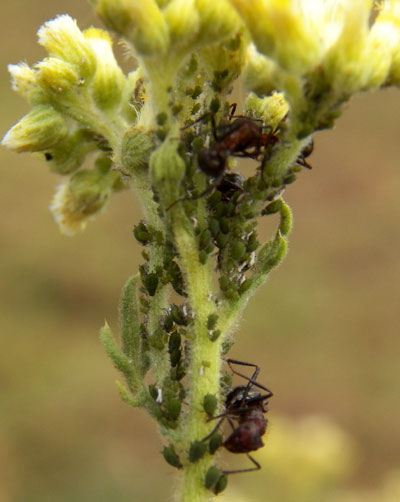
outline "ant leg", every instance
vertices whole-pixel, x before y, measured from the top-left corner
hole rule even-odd
[[[249,382],[247,386],[247,393],[252,385],[253,385],[267,392],[266,396],[261,396],[263,400],[273,396],[273,393],[266,387],[258,382],[256,381],[260,371],[260,367],[255,364],[231,359],[227,359],[226,361],[230,368],[233,373],[243,378]],[[241,365],[243,366],[254,367],[255,369],[252,376],[249,377],[239,372],[232,367],[232,364]]]
[[[201,198],[207,195],[212,192],[219,183],[220,179],[219,178],[212,183],[202,192],[196,196],[189,196],[178,199],[172,203],[166,208],[166,212],[170,210],[173,206],[179,202],[182,202],[188,200],[196,200]]]
[[[203,442],[207,440],[213,436],[215,434],[222,424],[226,417],[227,416],[223,415],[214,428],[208,435],[201,440]],[[216,419],[220,417],[221,417],[221,415],[217,417],[214,417],[211,419],[210,420]]]
[[[198,123],[202,121],[204,121],[205,118],[213,116],[211,112],[205,112],[204,114],[194,121],[181,128],[180,130],[184,130],[189,128]]]
[[[273,130],[271,126],[266,126],[271,129],[270,130],[266,135],[267,135],[264,145],[263,144],[264,149],[264,153],[263,157],[261,161],[260,172],[261,180],[265,181],[264,179],[264,175],[263,175],[266,164],[268,160],[269,150],[268,146],[273,146],[277,140],[276,135],[277,132],[279,128],[279,126],[277,127]]]
[[[179,202],[185,201],[188,200],[196,200],[201,198],[207,195],[213,191],[220,183],[223,177],[224,173],[224,170],[219,176],[214,179],[204,191],[199,194],[195,196],[189,196],[178,199],[172,203],[166,208],[166,212],[170,210],[173,206]]]
[[[260,371],[260,367],[254,363],[250,363],[236,360],[229,358],[230,359],[226,359],[226,361],[230,368],[232,372],[243,378],[244,378],[249,381],[255,381],[257,378]],[[236,370],[232,368],[232,364],[233,364],[255,368],[254,372],[251,378],[241,374]]]
[[[230,108],[229,119],[229,120],[233,120],[231,119],[234,118],[235,112],[237,107],[237,103],[233,103],[228,107]]]
[[[256,471],[261,469],[261,465],[250,455],[247,452],[246,454],[247,456],[250,460],[255,466],[255,467],[244,469],[235,470],[229,471],[223,471],[223,474],[228,475],[232,474],[249,472]]]
[[[305,156],[302,156],[297,159],[296,164],[300,165],[300,166],[311,170],[312,168],[312,166],[308,163],[304,157]]]
[[[257,378],[260,371],[260,368],[256,365],[252,363],[248,363],[236,360],[230,359],[225,360],[228,364],[232,372],[248,381],[244,395],[247,396],[249,392],[252,385],[256,383]],[[232,364],[242,365],[245,366],[254,367],[255,369],[251,378],[247,377],[247,376],[240,373],[232,367]]]

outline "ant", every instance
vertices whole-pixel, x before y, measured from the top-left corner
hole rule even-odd
[[[296,165],[297,164],[308,169],[312,169],[312,166],[308,163],[306,159],[313,153],[314,147],[314,143],[313,139],[311,139],[310,143],[305,146],[300,153],[296,161]]]
[[[228,169],[223,173],[223,175],[221,179],[216,188],[221,192],[223,201],[229,201],[236,192],[241,192],[244,190],[244,186],[245,178],[240,172]]]
[[[214,187],[218,187],[223,180],[226,172],[227,163],[229,156],[245,157],[257,160],[263,155],[268,146],[275,144],[279,140],[276,136],[276,131],[265,132],[265,127],[258,124],[262,120],[244,116],[233,116],[236,109],[236,104],[232,104],[229,119],[231,123],[217,126],[215,122],[214,115],[210,114],[214,144],[210,147],[201,149],[197,157],[199,167],[202,172],[213,179],[213,183],[204,191],[196,197],[187,197],[179,199],[170,205],[167,209],[168,210],[179,201],[198,198],[202,197],[210,192]],[[197,122],[203,120],[207,114],[185,128],[190,127]],[[217,131],[223,133],[218,136]]]
[[[212,437],[226,418],[232,428],[232,432],[222,444],[227,450],[233,453],[245,453],[250,460],[255,466],[251,468],[231,471],[224,471],[224,474],[230,474],[248,472],[261,469],[260,465],[254,458],[249,455],[249,452],[254,451],[264,446],[261,438],[265,433],[267,428],[268,422],[265,416],[268,410],[268,401],[273,395],[272,391],[256,381],[260,371],[260,367],[254,364],[231,359],[225,360],[232,372],[248,381],[247,385],[237,386],[230,391],[226,396],[225,409],[224,413],[210,419],[220,419],[211,433],[202,440],[204,441]],[[254,372],[250,378],[235,370],[232,365],[248,366],[254,368]],[[256,387],[265,392],[265,394],[254,388]],[[234,420],[238,423],[235,427]]]
[[[257,123],[261,120],[243,116],[233,116],[236,109],[236,104],[233,104],[230,119],[234,119],[231,123],[216,127],[214,115],[211,115],[212,130],[215,142],[211,148],[205,148],[200,151],[198,155],[198,164],[200,169],[207,175],[219,181],[225,171],[227,162],[229,156],[246,157],[254,159],[258,159],[266,147],[275,143],[277,139],[274,132],[265,133],[265,127]],[[217,131],[222,131],[221,137],[217,137]]]

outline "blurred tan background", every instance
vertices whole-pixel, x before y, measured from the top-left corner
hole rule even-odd
[[[267,447],[254,455],[264,466],[260,472],[231,477],[226,500],[241,502],[249,500],[323,502],[400,501],[400,406],[400,231],[400,90],[387,90],[353,99],[334,130],[315,135],[316,149],[310,160],[315,169],[303,172],[285,194],[294,211],[295,221],[288,258],[249,306],[230,357],[257,363],[262,367],[260,380],[273,390]],[[0,502],[115,502],[172,500],[172,470],[159,453],[162,447],[154,424],[142,411],[129,408],[120,401],[114,382],[117,377],[97,338],[105,317],[115,329],[119,292],[126,278],[137,269],[140,258],[131,230],[141,216],[129,193],[117,195],[108,210],[75,239],[60,236],[47,207],[59,179],[48,171],[43,162],[28,155],[18,155],[1,148],[0,221],[1,270],[0,433]],[[24,60],[31,64],[44,57],[44,52],[36,43],[36,31],[43,22],[63,12],[77,18],[81,29],[99,23],[85,2],[14,0],[3,5],[0,47],[1,137],[29,108],[10,88],[6,65]],[[225,455],[226,466],[248,465],[245,457]],[[263,221],[265,237],[270,230]]]

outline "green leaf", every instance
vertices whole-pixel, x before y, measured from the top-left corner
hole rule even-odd
[[[140,325],[138,311],[138,305],[137,301],[136,288],[139,276],[138,274],[129,278],[123,289],[120,305],[120,320],[121,328],[122,350],[125,355],[129,358],[133,358],[137,359],[141,349],[141,342]]]
[[[100,332],[100,338],[103,345],[108,355],[117,369],[124,374],[128,381],[131,379],[133,371],[132,370],[132,365],[127,356],[121,352],[114,339],[111,331],[107,323],[106,323]]]
[[[141,400],[130,395],[129,391],[117,380],[116,382],[121,398],[124,402],[130,406],[134,407],[134,408],[142,406],[143,404],[142,400]]]
[[[267,243],[262,247],[259,253],[256,268],[255,276],[265,276],[275,267],[281,262],[285,255],[287,250],[287,243],[279,230],[274,240]]]
[[[291,211],[288,205],[281,199],[282,203],[281,210],[280,208],[281,216],[281,220],[279,229],[281,233],[285,236],[287,236],[290,232],[292,228],[293,222],[292,212]]]

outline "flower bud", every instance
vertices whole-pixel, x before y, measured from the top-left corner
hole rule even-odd
[[[246,87],[261,96],[270,94],[272,92],[277,89],[283,89],[287,74],[277,63],[259,53],[253,44],[249,46],[247,57],[247,63],[244,72],[244,80]]]
[[[169,44],[169,38],[168,27],[162,13],[154,0],[90,0],[95,4],[96,12],[103,20],[108,27],[121,35],[133,44],[136,50],[140,55],[149,56],[159,54],[163,54],[168,50]]]
[[[47,150],[60,141],[67,135],[68,129],[63,116],[56,111],[49,105],[37,105],[13,127],[7,132],[2,141],[3,145],[18,152],[39,152]]]
[[[39,42],[48,52],[50,56],[57,58],[78,66],[81,78],[87,78],[93,74],[96,66],[96,60],[86,39],[81,31],[78,27],[76,21],[67,15],[60,15],[54,19],[45,23],[38,31]]]
[[[88,43],[96,59],[96,70],[93,79],[90,83],[90,88],[96,103],[100,108],[110,108],[120,104],[127,83],[125,77],[114,56],[112,49],[112,42],[108,33],[103,30],[92,28],[84,31],[84,36]]]
[[[393,52],[392,57],[392,61],[389,74],[387,84],[392,85],[400,86],[400,43],[399,45]]]
[[[185,173],[185,162],[179,155],[177,151],[177,142],[173,140],[167,140],[153,153],[150,159],[150,170],[153,184],[160,197],[161,197],[166,207],[174,203],[179,197],[179,190],[181,186],[181,181]]]
[[[256,46],[259,51],[277,61],[281,67],[298,75],[302,75],[317,65],[320,59],[321,46],[319,38],[314,31],[309,29],[309,18],[312,14],[312,9],[308,9],[304,14],[302,6],[295,8],[290,1],[274,0],[265,1],[261,0],[230,0],[244,20]],[[318,10],[315,5],[314,10]]]
[[[154,143],[150,134],[137,126],[132,126],[125,134],[122,140],[121,151],[122,168],[129,173],[148,167],[150,157],[151,153],[154,149]]]
[[[35,67],[37,70],[37,81],[45,93],[49,94],[49,99],[53,99],[56,95],[57,100],[71,99],[71,92],[75,92],[76,88],[79,83],[80,77],[76,66],[57,58],[46,58],[40,62]]]
[[[200,18],[195,6],[195,0],[172,0],[164,10],[164,16],[169,28],[169,30],[171,41],[171,46],[176,47],[184,46],[191,42],[198,34],[200,25]]]
[[[384,60],[385,62],[390,51],[391,61],[389,70],[389,74],[385,83],[389,85],[400,85],[400,6],[398,2],[394,0],[390,0],[382,4],[380,12],[370,32],[378,31],[381,36],[381,43],[379,43],[379,48],[385,47],[385,42],[387,48]]]
[[[52,171],[56,172],[63,175],[71,173],[79,168],[83,163],[88,153],[97,150],[98,146],[86,129],[77,129],[70,133],[60,141],[46,151],[46,159],[48,162]]]
[[[112,189],[118,174],[112,171],[105,175],[96,169],[88,169],[79,171],[72,176],[67,183],[59,186],[50,207],[55,219],[59,226],[62,233],[66,235],[72,235],[84,229],[89,219],[103,208],[108,201],[112,193]]]
[[[36,72],[25,63],[20,63],[15,65],[11,64],[7,66],[12,79],[12,89],[15,91],[32,105],[42,103],[45,101],[45,94],[38,83],[36,77]]]
[[[210,0],[195,0],[196,7],[199,15],[200,25],[198,35],[196,41],[197,45],[209,45],[230,37],[234,35],[242,27],[242,23],[239,17],[227,0],[220,0],[216,1]]]
[[[322,63],[322,68],[325,73],[325,78],[330,84],[339,96],[343,95],[348,96],[367,87],[371,71],[371,63],[368,58],[366,49],[368,45],[369,22],[370,6],[371,2],[368,0],[355,0],[346,7],[343,17],[341,31],[336,41],[327,53]]]
[[[368,35],[364,57],[366,69],[365,68],[366,77],[365,88],[371,88],[380,86],[384,83],[388,76],[392,62],[393,52],[400,44],[400,26],[394,26],[391,22],[378,18],[370,30]]]
[[[258,118],[266,122],[266,124],[274,129],[276,128],[289,112],[289,106],[284,97],[284,94],[279,92],[273,92],[273,95],[262,98],[257,97],[254,93],[250,93],[246,99],[245,108],[246,111],[254,114],[256,118]]]

